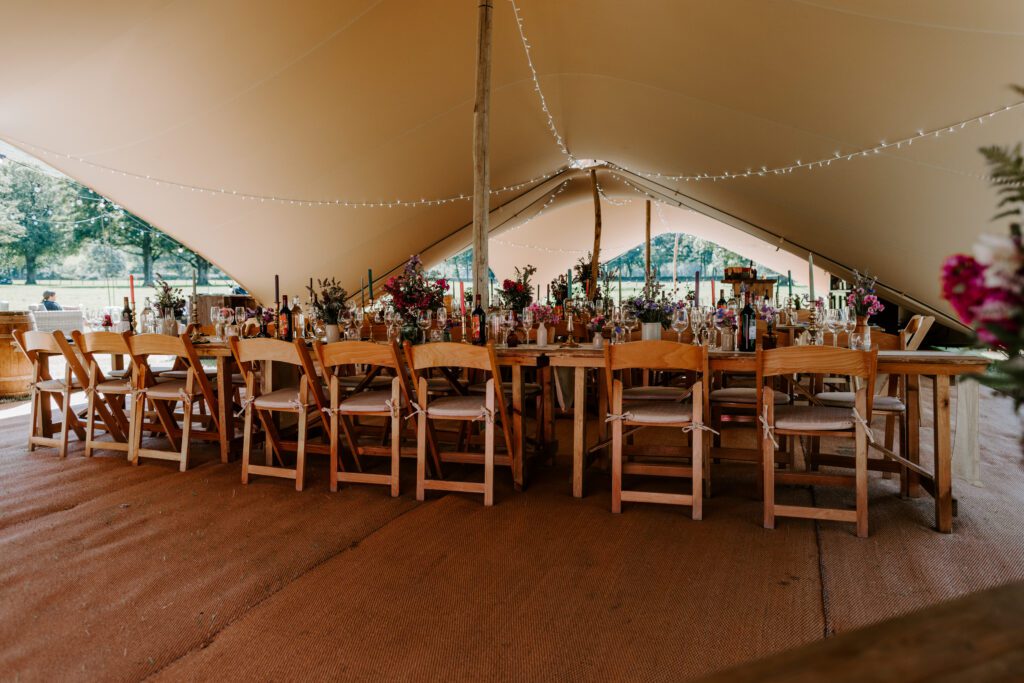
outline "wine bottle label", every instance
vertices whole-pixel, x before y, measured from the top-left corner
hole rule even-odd
[[[472,315],[472,336],[471,338],[473,342],[481,342],[482,326],[481,316],[477,315]]]
[[[289,333],[288,316],[282,315],[279,318],[279,336],[284,339]]]

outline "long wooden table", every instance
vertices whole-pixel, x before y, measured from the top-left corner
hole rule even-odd
[[[983,372],[989,366],[989,360],[980,355],[935,351],[880,351],[878,357],[878,373],[907,376],[908,417],[914,425],[920,421],[919,406],[920,377],[929,377],[934,381],[933,405],[934,419],[934,467],[929,481],[927,476],[923,477],[926,490],[935,498],[936,529],[944,533],[951,533],[953,521],[951,417],[950,408],[950,377]],[[513,414],[514,479],[518,487],[525,487],[528,475],[522,424],[523,367],[549,366],[574,368],[574,378],[573,496],[583,496],[583,475],[587,455],[586,414],[583,408],[586,395],[587,369],[603,369],[603,351],[585,347],[569,349],[555,346],[541,347],[531,345],[497,350],[499,363],[512,368]],[[711,372],[755,373],[756,363],[754,353],[711,351],[709,357]],[[599,400],[599,427],[602,437],[604,427],[603,412],[604,400]],[[604,381],[598,383],[598,391],[603,399],[605,391]]]
[[[952,456],[950,394],[951,377],[984,372],[990,361],[977,354],[931,351],[879,351],[877,372],[907,376],[908,418],[915,424],[919,422],[919,405],[920,377],[930,378],[934,381],[933,404],[934,426],[934,466],[930,478],[923,476],[925,488],[934,498],[937,531],[951,534],[954,514],[952,487]],[[587,420],[585,407],[588,369],[603,369],[604,351],[588,347],[564,348],[552,345],[542,347],[531,345],[497,349],[498,364],[511,368],[512,408],[513,476],[517,488],[522,489],[528,484],[528,461],[524,428],[524,389],[523,368],[532,367],[572,368],[574,372],[573,495],[582,498],[587,449]],[[231,376],[233,364],[228,346],[220,341],[196,345],[198,356],[217,360],[218,414],[222,427],[221,458],[224,463],[229,460],[234,431],[234,417],[231,401]],[[709,357],[712,372],[754,373],[756,369],[754,353],[711,351]],[[599,400],[599,432],[604,435],[604,400]],[[550,387],[545,387],[546,415],[552,415]],[[604,398],[605,382],[598,382],[599,397]]]

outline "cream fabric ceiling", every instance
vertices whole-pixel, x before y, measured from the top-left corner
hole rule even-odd
[[[417,208],[313,208],[206,195],[113,173],[70,159],[42,155],[39,148],[78,156],[111,168],[191,185],[289,197],[370,200],[450,196],[471,192],[471,126],[477,0],[234,0],[12,0],[3,7],[4,39],[0,46],[0,136],[143,216],[211,260],[266,300],[276,271],[286,291],[298,290],[309,276],[338,275],[351,289],[370,266],[379,277],[416,251],[438,259],[468,244],[469,202]],[[1024,80],[1024,3],[1004,0],[519,0],[532,54],[556,124],[575,157],[607,160],[632,169],[668,173],[736,172],[827,157],[941,126],[1014,103],[1008,84]],[[938,293],[939,266],[948,253],[969,248],[976,233],[992,229],[993,193],[983,180],[979,145],[1018,141],[1022,114],[1017,109],[948,136],[810,171],[709,183],[638,180],[667,200],[687,204],[802,256],[812,250],[828,270],[869,269],[888,287],[925,306],[948,312]],[[509,1],[495,0],[491,153],[492,183],[498,188],[566,167],[538,104]],[[556,178],[531,191],[503,192],[492,199],[498,231],[529,215],[561,180]],[[564,192],[557,202],[579,200],[579,193]]]

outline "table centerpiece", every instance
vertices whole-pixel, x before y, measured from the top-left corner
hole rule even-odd
[[[444,306],[444,295],[449,287],[447,280],[443,278],[432,280],[428,278],[419,255],[411,255],[401,273],[388,279],[384,286],[385,293],[390,296],[392,308],[401,319],[402,338],[416,344],[421,337],[417,323],[418,316],[421,311],[434,311]]]

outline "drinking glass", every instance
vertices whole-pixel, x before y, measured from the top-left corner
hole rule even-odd
[[[447,325],[447,310],[443,305],[436,310],[436,319],[439,332],[440,332],[438,341],[443,341],[445,332]]]
[[[685,308],[681,306],[675,309],[671,325],[673,330],[677,332],[677,342],[682,343],[682,335],[689,325],[689,321],[687,312]]]
[[[631,341],[633,332],[639,327],[639,320],[634,311],[629,309],[623,314],[623,321],[625,326],[629,333],[627,340]]]
[[[418,326],[422,332],[423,336],[423,343],[427,343],[427,330],[432,326],[431,316],[431,312],[429,309],[425,309],[418,312],[417,323]]]
[[[833,347],[837,347],[837,331],[839,322],[837,317],[837,313],[835,309],[826,309],[824,313],[823,327],[832,335],[833,341]]]
[[[724,340],[724,330],[728,327],[732,327],[726,325],[725,315],[721,316],[717,314],[713,314],[713,324],[716,334],[714,342],[709,344],[710,349],[725,349]]]
[[[234,310],[235,322],[240,325],[247,319],[247,313],[245,307],[236,307]]]
[[[857,322],[856,309],[853,307],[845,307],[845,313],[844,328],[848,335],[848,345],[852,349],[852,344],[850,341],[850,336],[856,328]]]
[[[526,332],[526,343],[529,344],[530,334],[533,328],[534,322],[534,311],[528,307],[523,309],[522,316],[523,325]]]

